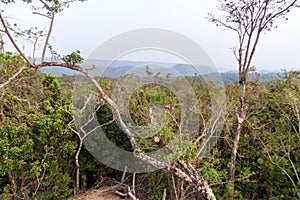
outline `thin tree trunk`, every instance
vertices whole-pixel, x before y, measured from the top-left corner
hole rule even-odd
[[[243,124],[246,117],[246,103],[245,99],[246,87],[246,80],[241,80],[240,90],[241,88],[240,95],[240,107],[239,112],[238,110],[236,114],[238,123],[236,130],[236,132],[233,145],[231,159],[230,171],[229,180],[230,189],[229,194],[229,199],[234,199],[234,191],[235,173],[235,169],[237,153],[239,142]]]
[[[76,172],[76,176],[75,195],[78,191],[79,193],[80,187],[80,169],[79,156],[83,145],[83,141],[80,137],[79,146],[77,152],[75,156]]]

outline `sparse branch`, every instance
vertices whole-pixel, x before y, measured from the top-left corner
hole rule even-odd
[[[300,198],[300,194],[298,189],[299,189],[297,185],[290,174],[285,169],[279,165],[279,162],[275,162],[272,157],[269,151],[268,150],[268,146],[267,148],[263,140],[259,137],[258,138],[259,140],[266,151],[267,154],[270,162],[279,168],[288,178],[293,186],[298,197],[299,198]],[[299,182],[299,179],[298,180]]]
[[[45,7],[46,9],[52,12],[53,11],[51,7],[43,0],[39,0]]]
[[[227,24],[221,20],[217,18],[211,13],[208,14],[208,19],[214,23],[217,25],[215,26],[222,26],[227,29],[234,30],[232,31],[238,32],[237,28],[234,28],[234,27]]]
[[[261,34],[263,30],[262,23],[263,25],[263,20],[262,21],[261,19],[257,28],[257,33],[254,40],[255,40],[253,45],[251,51],[249,58],[248,57],[248,51],[247,54],[245,56],[245,63],[244,63],[246,68],[245,69],[245,73],[248,73],[249,71],[250,66],[252,61],[252,59],[256,50],[257,45]],[[266,15],[267,9],[267,4],[266,6],[263,10],[262,17],[262,19],[264,19]],[[250,36],[249,38],[249,42],[247,46],[247,48],[250,48],[251,40]],[[250,31],[253,33],[254,33],[255,30]]]
[[[293,2],[288,5],[283,9],[274,14],[268,18],[262,26],[264,28],[273,20],[285,14],[293,7],[297,6],[296,4],[298,0],[294,0]]]
[[[3,17],[1,11],[0,14],[0,20],[3,26],[5,32],[9,39],[12,43],[15,48],[18,52],[32,68],[34,65],[35,64],[31,62],[29,58],[27,58],[23,52],[16,43],[16,42],[12,36],[9,30]]]
[[[32,12],[32,14],[36,14],[50,19],[52,18],[44,14],[36,12]]]

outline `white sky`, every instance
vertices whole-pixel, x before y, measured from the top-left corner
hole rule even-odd
[[[238,68],[230,48],[236,45],[236,37],[231,31],[224,31],[214,25],[205,18],[208,12],[212,10],[216,12],[217,0],[204,1],[196,0],[88,0],[87,2],[71,4],[70,8],[57,15],[52,39],[52,43],[61,54],[68,53],[79,48],[85,58],[100,44],[113,36],[117,35],[124,32],[142,28],[159,28],[168,29],[183,34],[198,43],[208,54],[217,68],[223,70],[225,69],[230,70]],[[289,21],[282,21],[278,24],[279,28],[262,36],[253,64],[258,70],[265,69],[273,71],[283,69],[300,69],[300,10],[293,10],[289,15]],[[47,19],[36,15],[31,15],[31,10],[26,4],[20,3],[16,6],[3,7],[5,14],[14,18],[18,24],[25,24],[26,27],[41,25],[41,27],[47,29]]]

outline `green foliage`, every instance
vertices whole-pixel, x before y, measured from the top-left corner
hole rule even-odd
[[[10,196],[13,198],[56,199],[64,199],[71,195],[73,190],[70,186],[72,183],[73,156],[77,147],[77,142],[73,134],[68,127],[68,123],[72,118],[68,110],[71,99],[65,99],[61,95],[61,90],[60,85],[57,79],[51,75],[45,77],[35,70],[26,70],[22,75],[7,86],[3,92],[3,97],[0,102],[2,103],[4,108],[3,112],[5,117],[3,122],[0,126],[0,142],[1,146],[0,153],[0,158],[1,162],[0,169],[0,198],[6,198]],[[24,64],[21,58],[10,53],[0,56],[1,63],[1,73],[8,77],[19,67]]]
[[[134,123],[138,126],[150,126],[153,130],[153,131],[157,132],[156,136],[159,136],[162,141],[167,143],[176,137],[175,133],[177,132],[178,128],[177,124],[180,119],[180,107],[178,99],[169,89],[155,84],[149,84],[135,91],[135,92],[131,97],[129,105],[129,112]],[[146,151],[153,149],[156,146],[153,141],[152,137],[144,139],[138,139],[140,148]],[[151,121],[149,113],[150,107],[156,106],[164,112],[165,116],[162,113],[162,116],[155,116],[155,112],[159,112],[154,110],[152,116],[155,120],[159,121],[157,125],[150,125]]]
[[[68,55],[63,56],[62,59],[63,61],[67,63],[71,63],[75,65],[76,64],[81,64],[84,60],[84,58],[80,55],[80,51],[78,50],[75,51]]]
[[[300,104],[298,92],[300,80],[298,72],[290,72],[281,78],[265,85],[256,84],[249,82],[248,87],[247,101],[249,102],[249,116],[247,122],[243,128],[244,135],[241,135],[238,160],[236,167],[236,182],[235,197],[238,199],[293,199],[297,198],[297,190],[299,190],[299,170],[299,161],[298,163],[300,153],[299,126],[298,110]],[[223,138],[233,137],[229,135],[234,134],[235,119],[234,115],[229,115],[223,131]],[[229,85],[227,88],[229,100],[229,108],[234,109],[235,105],[230,103],[236,102],[238,96],[233,94],[238,94],[238,88]],[[216,158],[230,159],[230,151],[225,150],[231,147],[226,145],[226,139],[222,145],[222,142],[218,144],[219,148],[224,152],[221,156]],[[226,192],[220,195],[220,191],[226,191],[221,185],[214,188],[218,197],[227,198]]]

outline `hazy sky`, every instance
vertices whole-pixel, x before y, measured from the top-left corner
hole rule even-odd
[[[86,57],[100,44],[113,36],[117,35],[124,32],[142,28],[159,28],[168,29],[183,34],[198,43],[208,54],[217,68],[224,70],[225,68],[229,70],[237,68],[236,62],[230,48],[236,45],[237,38],[232,32],[222,30],[211,23],[205,18],[209,11],[219,12],[216,10],[217,0],[204,1],[194,0],[90,0],[86,1],[88,2],[71,4],[69,8],[56,16],[56,21],[53,33],[52,42],[56,49],[63,54],[77,49],[81,50],[82,54]],[[288,21],[282,21],[278,24],[279,28],[263,35],[256,53],[253,63],[258,69],[277,70],[284,68],[289,69],[300,69],[300,10],[295,9],[290,13]],[[36,15],[31,15],[31,8],[26,8],[26,4],[20,3],[16,7],[9,6],[4,8],[6,15],[11,16],[18,24],[22,24],[26,27],[41,25],[41,27],[47,29],[47,19]]]

